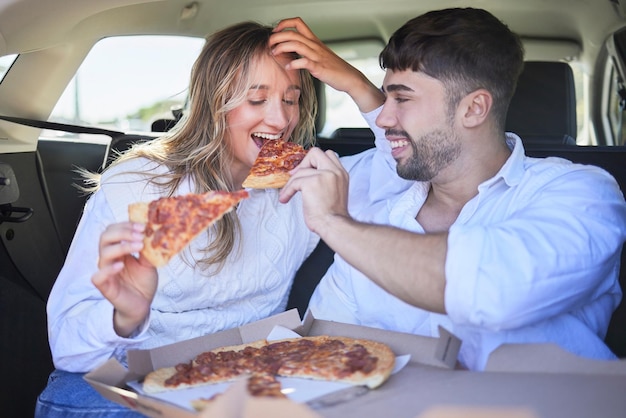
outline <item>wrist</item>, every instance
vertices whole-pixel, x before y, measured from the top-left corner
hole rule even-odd
[[[145,319],[147,315],[140,316],[138,317],[134,315],[130,316],[126,315],[115,309],[113,313],[113,324],[114,330],[119,337],[127,338],[131,336]]]
[[[349,215],[332,214],[328,214],[324,219],[320,221],[314,231],[316,233],[327,243],[332,242],[342,237],[345,230],[353,220]]]
[[[384,93],[362,74],[359,78],[359,82],[352,83],[350,91],[348,93],[357,105],[361,113],[368,113],[376,109],[384,104],[385,98]]]

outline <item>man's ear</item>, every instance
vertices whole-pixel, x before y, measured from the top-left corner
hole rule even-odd
[[[491,110],[493,99],[490,93],[484,89],[478,89],[468,94],[461,100],[460,107],[462,114],[462,122],[464,127],[468,128],[475,127],[483,123],[487,118]]]

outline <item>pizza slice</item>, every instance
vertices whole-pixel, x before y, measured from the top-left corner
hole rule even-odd
[[[191,194],[169,197],[165,197],[149,202],[141,202],[130,204],[128,209],[130,221],[146,224],[144,242],[144,246],[140,253],[156,267],[164,266],[170,261],[172,257],[184,249],[191,241],[230,211],[242,200],[250,195],[244,190],[234,192],[212,191],[201,194]]]
[[[282,391],[282,387],[276,376],[271,374],[255,374],[246,378],[246,388],[249,396],[256,397],[260,397],[280,399],[286,399],[287,397]],[[223,394],[218,392],[209,398],[201,398],[191,400],[191,406],[197,411],[201,411],[205,409],[220,396]]]
[[[261,148],[248,176],[241,185],[246,188],[264,189],[267,188],[281,188],[286,184],[290,177],[289,171],[295,168],[302,160],[305,156],[307,151],[301,146],[295,143],[276,140],[266,140]]]

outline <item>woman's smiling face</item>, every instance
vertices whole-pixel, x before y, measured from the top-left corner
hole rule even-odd
[[[299,120],[299,101],[301,90],[301,82],[298,70],[285,70],[284,66],[292,59],[285,55],[273,57],[269,55],[263,55],[251,66],[250,85],[246,94],[246,100],[227,114],[228,136],[233,153],[232,175],[236,185],[240,185],[252,166],[264,141],[270,139],[289,140]]]

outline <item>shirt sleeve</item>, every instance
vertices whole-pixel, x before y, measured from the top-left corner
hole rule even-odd
[[[382,106],[381,106],[371,111],[366,113],[361,113],[364,119],[374,134],[376,140],[385,140],[385,132],[383,128],[378,127],[376,123],[376,119],[382,110]]]
[[[143,335],[148,323],[147,319],[134,338],[123,338],[117,335],[113,327],[113,307],[92,284],[91,278],[97,267],[99,237],[106,227],[116,221],[102,193],[97,192],[89,198],[64,265],[54,285],[47,303],[48,327],[50,346],[55,368],[73,372],[87,372],[118,353],[123,352],[122,347],[130,348],[134,344],[144,339]]]
[[[574,311],[584,311],[586,306],[601,300],[614,305],[601,308],[610,313],[619,303],[621,292],[617,280],[621,247],[626,237],[626,207],[623,196],[613,178],[602,170],[582,166],[573,172],[553,178],[526,194],[520,189],[514,204],[503,205],[507,213],[500,217],[501,221],[466,224],[459,222],[449,230],[447,258],[445,268],[446,278],[445,305],[449,316],[455,323],[497,331],[529,325],[553,316]]]

